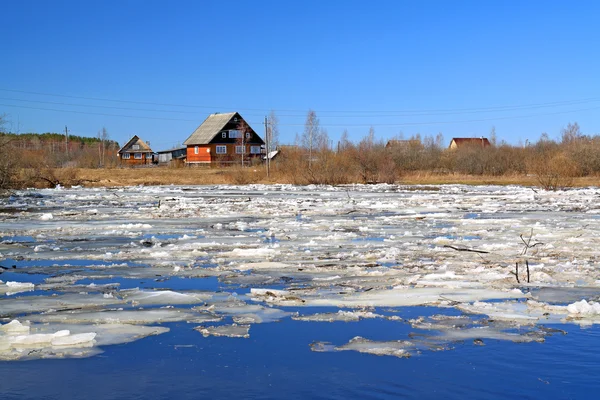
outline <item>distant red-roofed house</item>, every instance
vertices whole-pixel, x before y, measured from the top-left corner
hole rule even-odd
[[[481,137],[479,138],[453,138],[450,143],[449,148],[451,149],[455,149],[463,147],[470,147],[479,146],[484,148],[492,145],[487,138]]]

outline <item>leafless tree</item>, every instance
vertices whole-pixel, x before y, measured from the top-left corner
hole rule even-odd
[[[568,123],[567,127],[561,130],[561,134],[562,144],[570,144],[574,142],[582,136],[580,128],[577,122],[573,123]]]
[[[308,163],[310,168],[312,165],[314,154],[317,150],[324,150],[328,149],[329,141],[328,136],[326,131],[320,127],[320,122],[315,111],[309,109],[307,116],[302,137],[300,138],[302,147],[308,150]]]
[[[105,161],[106,147],[109,139],[109,135],[107,130],[104,126],[100,131],[98,131],[97,137],[99,140],[99,164],[100,168],[105,166]]]
[[[279,142],[279,120],[274,110],[272,110],[268,116],[267,125],[267,133],[268,137],[266,138],[268,141],[270,149],[271,150],[277,149]]]

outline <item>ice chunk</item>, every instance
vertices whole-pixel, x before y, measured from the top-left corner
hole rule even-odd
[[[600,303],[594,302],[588,303],[585,299],[568,305],[567,309],[570,314],[582,315],[589,316],[600,315]]]
[[[111,310],[92,312],[69,312],[38,314],[31,315],[26,317],[29,321],[35,322],[54,323],[96,324],[100,323],[105,324],[146,324],[170,322],[183,321],[201,318],[198,314],[184,310],[169,308],[162,308],[160,309],[134,310]]]
[[[81,347],[83,346],[88,347],[92,347],[94,344],[94,339],[97,335],[94,331],[89,333],[83,333],[79,334],[69,335],[54,337],[51,342],[51,345],[55,347]]]
[[[230,325],[210,326],[207,327],[201,326],[193,328],[198,331],[205,337],[212,336],[223,337],[244,338],[248,338],[250,337],[249,333],[250,325],[243,325],[234,324]]]
[[[53,214],[49,213],[44,213],[38,218],[43,221],[47,221],[53,219]]]
[[[130,290],[124,290],[119,293],[128,301],[135,305],[167,305],[190,304],[199,303],[211,298],[213,294],[195,292],[183,293],[167,290],[155,290],[157,291],[147,290],[132,289]]]
[[[0,326],[0,331],[10,335],[25,334],[29,334],[30,330],[30,326],[27,324],[23,324],[18,320],[15,319],[6,324]]]
[[[345,311],[341,310],[336,313],[319,313],[310,315],[296,316],[292,317],[292,319],[301,321],[320,322],[332,322],[336,321],[351,322],[355,322],[361,319],[386,318],[382,315],[381,315],[366,311]]]
[[[395,341],[372,341],[359,336],[356,336],[346,344],[335,348],[336,351],[345,351],[349,350],[381,356],[384,355],[393,356],[401,358],[407,358],[411,356],[409,350],[414,348],[415,346],[412,342],[399,340]]]
[[[18,293],[32,291],[35,289],[35,285],[33,283],[25,282],[17,282],[9,281],[5,283],[0,282],[0,294],[4,293],[8,296]]]

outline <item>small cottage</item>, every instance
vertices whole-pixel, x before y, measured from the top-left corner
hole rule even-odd
[[[118,152],[119,163],[123,166],[137,166],[151,164],[155,161],[154,153],[147,142],[144,141],[135,134]]]

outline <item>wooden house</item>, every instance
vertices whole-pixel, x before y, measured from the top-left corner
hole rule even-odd
[[[491,144],[487,138],[481,137],[479,138],[453,138],[450,143],[449,148],[454,149],[466,147],[481,147],[483,148],[491,146]]]
[[[264,142],[260,136],[251,128],[237,112],[230,113],[217,113],[209,115],[206,119],[183,143],[187,148],[187,164],[230,163],[242,161],[242,155],[248,161],[253,158],[260,158],[263,152]]]
[[[118,152],[119,163],[123,166],[137,166],[151,164],[155,161],[154,153],[147,142],[144,141],[135,134]]]

